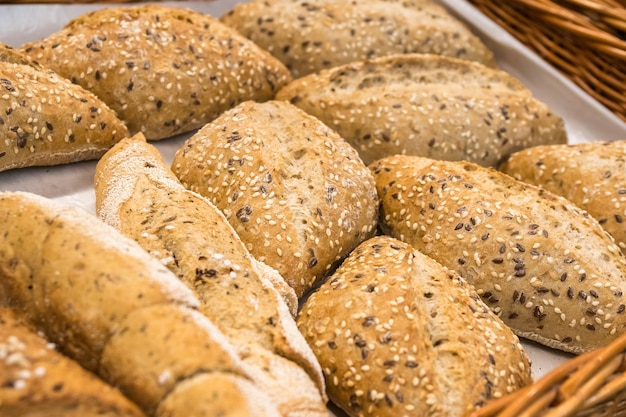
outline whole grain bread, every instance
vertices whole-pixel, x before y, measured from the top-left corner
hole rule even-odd
[[[321,70],[380,56],[405,53],[429,53],[476,61],[491,67],[496,66],[493,54],[465,25],[448,13],[446,9],[430,0],[414,0],[410,1],[390,0],[313,0],[304,2],[300,0],[255,0],[237,4],[220,18],[222,22],[234,28],[279,59],[291,72],[295,79]]]
[[[295,80],[279,91],[275,99],[288,101],[314,116],[335,130],[355,148],[365,163],[390,155],[403,154],[446,160],[466,160],[485,166],[495,165],[512,152],[540,144],[566,143],[567,137],[563,120],[552,112],[547,105],[537,100],[521,82],[505,72],[467,61],[435,55],[405,54],[363,61],[332,68]]]
[[[622,252],[626,252],[626,140],[598,141],[568,145],[549,145],[532,147],[512,154],[498,169],[519,180],[536,185],[566,198],[591,214],[616,241]]]
[[[0,307],[0,415],[7,417],[27,416],[32,417],[62,416],[71,417],[99,416],[104,417],[141,417],[145,416],[136,405],[132,403],[115,389],[84,369],[80,365],[56,351],[55,346],[34,331],[10,308]]]
[[[41,40],[22,45],[19,49],[33,59],[94,93],[116,111],[129,127],[131,134],[142,132],[149,139],[162,139],[199,128],[225,110],[244,100],[266,100],[272,98],[278,89],[290,80],[289,72],[279,61],[231,28],[224,25],[211,16],[182,8],[155,4],[130,7],[111,7],[91,12],[72,20],[62,29]]]
[[[283,416],[326,416],[324,381],[321,368],[296,326],[294,318],[297,301],[294,292],[274,270],[260,263],[252,257],[222,213],[205,198],[185,188],[168,167],[155,147],[146,143],[141,135],[121,141],[102,157],[96,168],[96,207],[99,216],[139,243],[146,250],[166,264],[198,297],[201,304],[200,311],[210,318],[226,336],[246,365],[250,377],[272,399]],[[289,290],[289,302],[293,307],[291,311],[276,289],[274,282]],[[119,377],[141,381],[141,376],[123,375]],[[285,381],[290,381],[297,389],[285,390]],[[119,349],[120,354],[127,351],[129,347]]]
[[[574,353],[582,353],[608,344],[626,330],[626,258],[614,241],[589,214],[564,198],[532,185],[521,182],[499,171],[467,162],[438,161],[412,156],[394,156],[381,159],[371,165],[381,202],[381,228],[457,272],[475,287],[485,302],[519,335],[551,347]]]
[[[16,50],[0,44],[0,135],[3,139],[0,143],[0,171],[24,167],[42,165],[54,165],[98,158],[115,143],[129,134],[125,125],[107,105],[87,90],[30,61]]]
[[[277,269],[300,298],[359,243],[375,233],[378,203],[372,176],[353,148],[337,134],[318,120],[286,102],[270,101],[263,103],[246,102],[227,112],[197,132],[177,151],[171,169],[186,187],[206,197],[221,210],[249,250],[256,258]]]
[[[303,305],[298,321],[299,327],[311,345],[325,371],[330,398],[351,416],[422,416],[461,417],[492,399],[499,398],[532,382],[530,362],[517,337],[483,302],[470,285],[453,272],[404,243],[388,236],[377,236],[361,244],[329,278]]]

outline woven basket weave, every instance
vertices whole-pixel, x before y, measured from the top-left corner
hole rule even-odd
[[[626,0],[467,0],[473,5],[537,53],[589,94],[621,118],[626,121]]]

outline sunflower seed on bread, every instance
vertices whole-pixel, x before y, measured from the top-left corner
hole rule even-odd
[[[486,303],[519,335],[551,347],[574,353],[582,353],[608,344],[626,331],[626,258],[614,241],[589,214],[564,198],[532,185],[521,182],[499,171],[467,162],[438,161],[412,156],[395,156],[382,159],[371,165],[381,202],[381,228],[457,272],[475,287]]]

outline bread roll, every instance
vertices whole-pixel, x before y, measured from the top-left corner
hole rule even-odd
[[[605,230],[614,237],[622,252],[626,252],[626,139],[612,142],[600,141],[570,145],[551,145],[532,147],[511,155],[499,168],[504,172],[518,179],[541,187],[566,198],[586,211],[599,221]]]
[[[381,227],[391,235],[404,241],[458,273],[474,286],[487,304],[519,335],[551,347],[574,353],[589,351],[608,344],[626,330],[626,258],[596,220],[564,198],[534,186],[520,182],[498,171],[467,162],[436,161],[419,157],[396,156],[381,159],[371,166],[381,201]]]
[[[276,99],[289,101],[319,119],[337,132],[355,148],[365,163],[369,164],[379,158],[396,154],[406,154],[445,160],[467,160],[485,166],[495,165],[512,152],[535,145],[565,143],[566,135],[563,120],[537,99],[518,80],[506,73],[476,63],[435,55],[405,54],[374,59],[336,67],[295,80],[278,92]]]
[[[0,135],[3,139],[0,143],[0,171],[29,166],[62,164],[97,158],[115,143],[128,135],[128,130],[111,109],[91,93],[61,77],[51,71],[31,62],[14,49],[0,44]]]
[[[355,249],[337,271],[304,303],[298,321],[299,327],[311,345],[325,372],[330,398],[352,416],[462,416],[492,399],[501,397],[532,382],[529,360],[518,339],[481,300],[471,287],[454,273],[402,242],[387,236],[377,236],[363,243]]]
[[[401,1],[397,0],[315,0],[304,2],[297,0],[255,0],[235,5],[233,9],[221,17],[222,22],[234,28],[271,53],[286,65],[295,79],[320,70],[380,56],[405,53],[430,53],[476,61],[489,66],[495,66],[493,53],[462,23],[451,15],[441,6],[430,0]]]
[[[88,416],[111,417],[143,417],[144,415],[137,406],[124,397],[116,390],[85,370],[80,365],[57,352],[53,345],[27,327],[13,310],[8,308],[0,308],[0,415],[7,417],[84,417]]]
[[[190,288],[194,290],[201,302],[200,310],[213,321],[228,338],[246,365],[252,380],[273,399],[283,416],[316,416],[326,415],[324,384],[321,370],[313,354],[295,325],[295,320],[272,282],[284,282],[275,270],[263,266],[252,257],[221,212],[201,196],[184,188],[164,162],[156,148],[146,143],[141,134],[133,138],[123,140],[101,159],[96,168],[96,205],[99,216],[117,227],[126,235],[136,240],[148,251],[160,259]],[[285,380],[298,389],[285,390]],[[290,300],[296,308],[297,301],[291,289]]]
[[[71,21],[62,29],[42,40],[29,43],[19,48],[30,57],[94,93],[116,111],[127,124],[132,134],[142,131],[148,139],[162,139],[199,128],[227,109],[245,100],[266,100],[272,98],[280,87],[290,80],[289,72],[279,61],[250,41],[209,15],[181,8],[153,4],[130,7],[113,7],[90,12]]]
[[[371,175],[355,151],[340,136],[316,119],[286,102],[271,101],[264,103],[246,102],[227,112],[192,136],[177,152],[171,168],[186,187],[206,197],[221,210],[249,250],[256,258],[277,269],[300,298],[330,270],[334,263],[345,257],[360,242],[374,234],[377,220],[377,197]]]

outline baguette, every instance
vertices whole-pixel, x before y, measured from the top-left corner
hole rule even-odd
[[[245,102],[224,114],[198,131],[176,152],[171,169],[186,187],[206,197],[223,212],[252,255],[276,269],[301,298],[325,276],[337,262],[346,256],[359,243],[375,233],[377,217],[377,198],[371,174],[358,155],[340,136],[319,121],[286,102],[270,101],[263,103]]]
[[[283,416],[326,415],[324,384],[321,370],[312,352],[298,331],[288,307],[272,283],[280,280],[285,288],[289,288],[275,270],[262,266],[249,253],[222,213],[203,197],[183,187],[163,160],[155,147],[146,143],[142,135],[121,141],[98,162],[95,181],[97,214],[105,221],[116,226],[122,233],[138,241],[144,249],[163,260],[182,282],[195,291],[201,303],[200,310],[216,324],[236,349],[246,365],[252,380],[272,398]],[[299,388],[285,391],[285,379]],[[295,295],[291,289],[290,302],[297,306]]]
[[[381,201],[381,228],[457,272],[475,287],[484,300],[518,335],[554,348],[577,354],[595,349],[608,344],[626,330],[626,258],[596,220],[564,198],[532,185],[522,183],[499,171],[467,162],[437,161],[421,157],[396,156],[381,159],[371,166]]]
[[[566,198],[591,214],[616,241],[621,250],[626,253],[626,195],[626,139],[610,142],[600,141],[570,145],[537,146],[512,154],[498,169],[519,180],[533,184]]]
[[[114,109],[127,124],[131,134],[142,132],[148,139],[157,140],[197,129],[227,109],[244,100],[266,100],[272,98],[280,87],[290,80],[289,72],[279,61],[240,34],[208,15],[181,8],[154,4],[129,7],[112,7],[91,12],[74,19],[59,31],[41,40],[22,45],[19,49],[32,59],[91,91]]]
[[[475,63],[437,55],[404,54],[357,62],[322,71],[293,81],[278,92],[275,99],[289,101],[319,119],[337,132],[353,146],[367,165],[382,157],[398,154],[405,154],[445,160],[466,160],[485,166],[494,166],[512,152],[535,145],[565,143],[567,138],[563,120],[537,99],[515,78],[504,72]]]
[[[62,164],[98,158],[115,143],[129,134],[125,125],[107,105],[88,91],[60,77],[53,72],[29,61],[26,57],[10,47],[0,44],[0,135],[3,139],[0,143],[0,171],[31,166],[42,166]]]
[[[430,53],[476,61],[495,68],[494,54],[468,28],[439,5],[430,0],[405,1],[393,0],[372,0],[364,1],[342,0],[315,0],[304,3],[298,0],[254,0],[238,4],[220,18],[222,22],[234,28],[279,59],[290,70],[293,77],[297,78],[326,69],[356,61],[387,55],[405,53]]]
[[[330,398],[351,416],[422,416],[461,417],[492,399],[499,398],[532,382],[530,362],[518,339],[482,301],[471,287],[454,273],[406,244],[388,236],[377,236],[361,244],[329,278],[303,305],[298,321],[299,327],[309,342],[325,370]]]
[[[56,351],[53,345],[30,329],[11,308],[0,307],[0,414],[4,417],[83,417],[88,416],[111,417],[146,417],[136,405],[132,403],[115,389],[102,381],[73,361]]]

